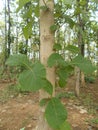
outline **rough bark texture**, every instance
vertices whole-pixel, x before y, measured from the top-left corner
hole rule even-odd
[[[78,31],[78,45],[82,56],[84,57],[85,44],[85,40],[84,39],[83,34],[85,31],[85,24],[86,24],[82,17],[82,14],[79,14],[77,17],[79,30]],[[76,92],[78,95],[79,96],[79,89],[81,87],[85,87],[85,76],[83,72],[79,72],[81,73],[77,73],[76,85],[76,89],[74,90],[78,91],[78,92]],[[89,0],[87,0],[85,6],[81,7],[84,9],[82,10],[88,11],[88,4]],[[77,0],[77,6],[80,6],[80,0]]]
[[[50,29],[50,28],[54,23],[54,18],[53,11],[54,13],[53,9],[54,11],[54,0],[48,1],[50,0],[40,0],[40,6],[44,6],[46,7],[47,5],[47,9],[46,10],[40,9],[40,59],[41,63],[45,65],[47,74],[47,79],[51,82],[54,87],[55,87],[55,69],[53,68],[49,68],[47,65],[47,60],[49,56],[53,53],[54,38],[54,34]],[[42,108],[41,106],[40,111],[40,116],[38,125],[37,130],[52,130],[47,123],[44,117],[44,115],[45,107]],[[40,90],[40,101],[42,98],[46,98],[50,96],[45,92],[42,90]]]
[[[79,92],[80,86],[80,70],[77,66],[75,69],[76,84],[75,89],[75,93],[77,97],[79,97],[80,91]]]
[[[11,41],[11,23],[10,10],[10,0],[7,0],[8,4],[7,2],[8,6],[8,53],[7,57],[11,56],[10,55],[10,51]]]
[[[86,86],[85,81],[85,75],[82,71],[81,74],[81,87],[85,87]]]

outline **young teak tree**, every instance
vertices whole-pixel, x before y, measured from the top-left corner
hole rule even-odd
[[[41,63],[39,62],[32,63],[31,60],[28,59],[26,55],[21,54],[15,55],[10,56],[6,63],[7,64],[11,66],[19,66],[24,67],[24,69],[19,76],[18,80],[19,82],[19,87],[24,91],[39,91],[40,93],[39,97],[40,101],[40,109],[38,124],[36,128],[36,130],[71,130],[71,128],[68,122],[66,121],[67,117],[67,111],[65,107],[61,102],[57,96],[57,94],[55,97],[55,73],[59,78],[59,79],[58,83],[60,87],[64,87],[67,78],[72,71],[75,66],[79,67],[83,72],[87,72],[91,71],[91,72],[95,69],[93,69],[91,64],[88,60],[84,59],[82,55],[77,55],[72,61],[68,62],[66,62],[64,58],[59,54],[57,52],[53,52],[54,46],[56,50],[57,48],[54,44],[54,33],[55,29],[54,20],[54,0],[39,0],[40,18],[39,16],[40,32],[40,59]],[[19,9],[21,9],[24,5],[30,1],[31,0],[25,0],[23,4],[23,0],[19,0]],[[25,35],[29,37],[28,31],[25,31]],[[27,27],[30,28],[29,24]]]
[[[47,60],[49,56],[53,53],[54,37],[54,32],[50,29],[51,27],[54,23],[54,0],[48,1],[50,0],[40,0],[40,60],[42,64],[46,67],[47,78],[55,88],[55,70],[53,66],[53,68],[49,68],[47,65]],[[39,125],[37,130],[51,130],[47,124],[44,118],[45,107],[41,107],[40,112],[40,114]],[[48,98],[49,96],[45,91],[41,90],[40,91],[40,100],[44,98]],[[54,94],[56,92],[53,92],[53,96]]]

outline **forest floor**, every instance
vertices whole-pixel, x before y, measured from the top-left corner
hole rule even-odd
[[[24,93],[16,90],[13,82],[9,82],[5,80],[1,80],[0,83],[0,130],[33,130],[33,128],[35,128],[37,124],[39,116],[39,105],[38,100],[39,102],[38,93],[30,93],[26,92]],[[85,88],[81,88],[80,97],[78,98],[75,96],[74,91],[75,82],[74,78],[71,78],[68,82],[68,83],[65,89],[61,90],[57,89],[57,94],[58,94],[58,90],[62,92],[62,96],[60,93],[58,96],[62,98],[61,99],[68,111],[68,120],[70,123],[72,127],[72,130],[98,130],[98,79],[93,83],[87,83]]]

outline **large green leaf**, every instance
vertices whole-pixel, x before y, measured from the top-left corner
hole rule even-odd
[[[72,53],[78,54],[79,52],[79,48],[73,45],[69,45],[66,47],[64,48]]]
[[[11,55],[6,62],[7,65],[12,66],[23,66],[27,68],[31,65],[31,63],[27,57],[26,55],[22,54],[13,54],[15,55]]]
[[[96,68],[92,65],[92,63],[81,55],[79,55],[75,57],[71,62],[71,64],[72,64],[80,68],[81,70],[82,71],[88,74],[94,72]]]
[[[48,83],[45,78],[46,76],[46,71],[44,67],[41,63],[37,62],[39,63],[35,63],[31,68],[29,66],[29,69],[22,72],[19,77],[19,82],[21,86],[21,89],[25,91],[36,91],[48,85],[49,87],[49,83]]]
[[[47,80],[44,80],[45,83],[43,85],[43,89],[51,95],[52,95],[53,91],[53,87],[51,83]]]
[[[58,98],[53,98],[48,102],[45,112],[45,116],[48,123],[53,129],[59,129],[62,124],[64,123],[67,118],[67,112],[65,108]]]
[[[48,66],[50,67],[54,66],[57,66],[63,62],[64,62],[64,60],[61,55],[58,54],[58,53],[54,53],[51,55],[50,56],[48,59]]]

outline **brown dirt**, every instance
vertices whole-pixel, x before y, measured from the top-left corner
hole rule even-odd
[[[16,96],[10,95],[10,97],[7,97],[5,101],[4,96],[0,101],[0,130],[20,130],[21,128],[25,128],[25,130],[32,130],[37,124],[38,119],[39,115],[38,113],[39,109],[38,100],[38,93],[28,93],[22,94],[24,93],[18,93]],[[95,83],[91,84],[87,84],[85,88],[81,88],[81,92],[80,97],[78,100],[75,96],[70,96],[70,98],[62,98],[62,101],[66,107],[68,111],[68,120],[70,123],[72,127],[72,130],[98,130],[98,126],[96,124],[89,122],[90,120],[94,118],[98,118],[98,78]],[[74,87],[75,83],[74,79],[70,79],[67,86],[63,91],[64,92],[68,91],[73,92],[74,92]],[[2,92],[12,83],[2,83],[1,81],[0,86],[0,91]],[[83,100],[87,98],[87,101]],[[87,95],[91,94],[90,97]],[[91,103],[89,102],[93,103],[94,104],[89,104]],[[95,111],[90,111],[90,110],[94,110]],[[0,95],[1,96],[2,96],[1,92]],[[91,105],[92,105],[94,106],[92,107]],[[96,110],[95,108],[96,106]]]

